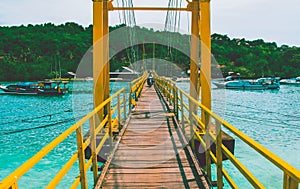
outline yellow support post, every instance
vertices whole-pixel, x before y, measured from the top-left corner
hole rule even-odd
[[[201,70],[200,74],[201,88],[201,101],[203,105],[209,109],[211,109],[211,46],[210,25],[210,0],[200,0],[200,26],[201,48]],[[204,114],[202,110],[202,119],[205,119]],[[205,120],[201,121],[205,122]]]
[[[192,5],[192,9],[191,36],[191,40],[190,69],[190,94],[194,99],[198,99],[197,91],[198,79],[198,73],[199,53],[199,30],[198,26],[199,14],[199,0],[193,0]]]
[[[11,189],[18,189],[18,185],[16,181],[12,186]]]
[[[102,103],[105,99],[109,98],[110,93],[109,80],[109,48],[106,48],[109,46],[108,35],[109,31],[108,22],[108,0],[94,0],[93,5],[93,63],[93,67],[94,89],[94,107],[96,107]],[[105,110],[106,115],[110,110],[110,103],[108,103]],[[104,112],[101,110],[99,113],[100,121],[102,121]]]
[[[104,65],[103,57],[104,53],[103,42],[103,2],[102,0],[94,0],[93,3],[93,66],[94,98],[94,106],[95,108],[99,105],[104,101],[104,96],[103,92],[104,86],[104,75],[103,71]],[[103,119],[103,110],[100,110],[98,114],[100,119],[100,123]]]
[[[108,121],[106,127],[108,128],[108,132],[110,137],[110,146],[112,150],[113,142],[113,129],[112,118],[112,114],[110,110],[110,107],[108,113],[107,111]]]
[[[123,95],[123,104],[124,102],[123,107],[123,112],[124,116],[123,114],[124,120],[125,123],[126,119],[126,95],[124,90]]]
[[[184,120],[185,122],[184,116],[184,112],[183,99],[183,95],[181,89],[180,92],[180,101],[181,115],[181,125],[183,132],[184,136],[186,136],[185,127]]]
[[[95,124],[95,115],[93,115],[90,119],[90,128],[91,144],[91,148],[92,164],[93,170],[94,184],[96,185],[98,178],[98,166],[96,150],[96,141]]]
[[[299,183],[287,174],[286,173],[285,171],[284,173],[283,188],[284,189],[298,189],[298,187]]]
[[[178,105],[179,106],[178,91],[178,87],[177,89],[175,82],[173,88],[174,92],[174,102],[175,100],[174,106],[174,110],[176,117],[177,121],[179,118],[179,113],[178,115],[179,109]]]
[[[85,169],[85,155],[83,147],[83,134],[82,125],[80,125],[76,130],[76,137],[77,141],[78,153],[79,167],[80,175],[81,189],[87,189],[88,187],[87,179]]]
[[[211,163],[211,155],[210,157],[211,150],[210,145],[211,147],[211,140],[209,132],[210,132],[210,115],[206,112],[204,112],[205,120],[205,127],[206,131],[205,132],[204,139],[206,146],[205,152],[206,158],[206,168],[207,176],[210,182],[211,180],[212,182],[212,178]]]
[[[118,102],[117,103],[118,117],[118,129],[120,129],[121,125],[121,113],[120,102],[121,104],[120,94],[118,94],[117,99]]]
[[[222,132],[221,126],[222,126],[220,122],[216,120],[216,133],[217,135],[215,144],[216,148],[216,155],[217,163],[216,161],[217,173],[217,185],[218,189],[222,189],[223,187],[223,182],[222,165]]]
[[[130,114],[132,110],[131,105],[132,107],[132,83],[130,83],[129,91],[130,89],[129,94],[129,101],[128,99],[129,103],[129,111],[128,109],[129,114]]]
[[[191,34],[191,44],[190,65],[190,93],[191,97],[197,100],[198,98],[197,90],[198,80],[198,73],[199,53],[199,30],[198,26],[199,14],[199,0],[193,0],[192,4],[191,2],[192,7],[192,11]],[[197,112],[197,108],[195,104],[190,100],[189,103],[189,108],[190,114],[189,112],[190,126],[190,131],[191,145],[193,150],[194,148],[194,139],[193,141],[194,136],[193,127],[195,123],[194,119],[192,115]]]
[[[104,88],[101,90],[104,90],[104,100],[108,99],[110,95],[110,82],[109,71],[110,67],[109,62],[109,34],[108,15],[109,9],[108,4],[108,0],[102,0],[103,2],[103,36],[104,34],[103,42],[104,46],[103,50],[104,54],[103,56],[104,60],[104,67],[103,71],[104,75],[104,79],[103,84],[104,82]],[[111,112],[111,104],[109,101],[106,106],[105,113],[108,117],[108,123],[109,133],[111,138],[110,143],[111,141],[111,147],[112,147],[113,140],[112,127],[111,119],[112,121]]]
[[[103,87],[104,93],[104,98],[105,100],[109,98],[110,94],[110,77],[109,73],[110,69],[109,60],[109,34],[108,15],[108,0],[103,0],[103,36],[104,34],[103,42],[104,46],[103,50],[104,54],[104,89]],[[110,103],[106,105],[108,106],[106,107],[110,107]],[[107,112],[109,111],[108,109]]]

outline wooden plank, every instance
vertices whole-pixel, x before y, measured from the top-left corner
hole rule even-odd
[[[158,182],[174,182],[183,183],[183,179],[181,174],[175,173],[166,173],[162,174],[158,173],[159,174],[108,174],[105,181],[107,183],[112,182],[116,182],[116,180],[121,183],[125,183],[140,182],[140,181],[145,182],[151,183]],[[185,175],[189,176],[193,174],[191,173],[186,173]]]
[[[160,166],[160,164],[164,165],[164,163],[168,164],[175,164],[175,168],[178,163],[178,161],[174,159],[170,160],[152,159],[148,158],[150,159],[140,160],[133,160],[135,159],[127,160],[122,160],[114,159],[112,163],[117,165],[126,164],[124,163],[132,164],[136,163],[137,165],[140,164],[146,164],[148,166],[154,166],[156,165],[151,165],[151,163],[155,164],[159,164]],[[188,166],[189,164],[189,162],[187,161],[182,161],[183,166],[184,164]]]
[[[137,151],[136,149],[126,149],[128,150],[124,150],[116,152],[116,155],[121,156],[125,155],[130,156],[137,156],[146,154],[157,155],[175,155],[175,152],[174,151],[170,149],[171,150],[164,150],[148,149],[141,149]]]
[[[152,167],[150,168],[132,169],[131,168],[127,169],[125,168],[111,169],[110,168],[109,173],[114,174],[114,173],[123,174],[130,174],[134,173],[143,174],[149,174],[166,173],[180,173],[180,171],[179,167],[162,168],[160,167]],[[189,167],[185,167],[182,169],[186,172],[187,172],[191,171]]]
[[[146,155],[142,156],[137,156],[134,158],[131,157],[133,156],[127,157],[129,156],[122,156],[116,157],[115,156],[114,161],[131,161],[129,160],[142,161],[154,162],[159,161],[166,161],[171,158],[175,156],[176,155],[154,155],[152,156]],[[174,160],[175,164],[177,160]]]
[[[190,164],[185,150],[183,150],[184,145],[178,134],[178,132],[175,128],[171,118],[174,114],[165,112],[158,96],[153,87],[144,87],[140,98],[137,103],[135,110],[132,114],[124,132],[122,132],[122,137],[110,162],[105,165],[106,175],[102,176],[102,183],[98,183],[96,188],[183,188],[199,188],[199,175],[195,174],[194,163]]]
[[[121,186],[118,182],[117,184],[113,183],[115,184],[107,184],[108,188],[117,188],[115,189],[123,188],[127,189],[128,188],[139,188],[156,189],[166,188],[177,189],[181,189],[185,187],[181,184],[176,184],[178,183],[172,184],[166,183],[156,184],[150,185],[150,183],[145,184],[141,183],[137,183],[121,184]],[[194,182],[194,183],[189,183],[189,188],[192,189],[198,189],[197,183]],[[195,185],[193,186],[191,186],[191,184]]]
[[[136,183],[106,183],[104,184],[108,187],[107,188],[141,188],[151,188],[149,189],[156,188],[167,188],[176,189],[180,189],[184,188],[184,185],[181,183],[170,183],[166,182],[158,183],[160,182],[152,183],[134,182]],[[196,183],[196,187],[191,187],[194,188],[198,188],[197,184]]]
[[[153,164],[149,164],[149,162],[140,162],[142,161],[136,162],[132,161],[128,161],[126,162],[116,162],[111,164],[110,168],[130,168],[130,169],[134,167],[135,171],[136,170],[143,168],[176,168],[180,167],[178,165],[176,166],[174,162],[166,163],[157,162],[156,165],[154,162],[150,162]],[[187,162],[183,162],[181,166],[182,168],[187,167],[191,168],[190,167],[190,164]]]

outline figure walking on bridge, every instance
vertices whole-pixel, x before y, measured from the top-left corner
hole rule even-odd
[[[151,71],[149,69],[148,74],[147,80],[147,84],[150,88],[153,84],[153,76]]]

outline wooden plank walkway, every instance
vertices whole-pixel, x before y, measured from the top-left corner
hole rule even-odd
[[[107,174],[102,174],[95,188],[181,188],[209,188],[201,171],[189,147],[184,141],[172,118],[173,114],[166,112],[164,107],[154,87],[149,87],[145,84],[142,92],[136,107],[132,113],[117,147],[111,160],[108,160],[103,170]]]

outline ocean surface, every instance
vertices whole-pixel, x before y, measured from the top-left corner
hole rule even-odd
[[[91,110],[93,106],[92,85],[91,81],[69,83],[72,93],[58,97],[2,95],[0,97],[0,180],[2,180],[18,167],[65,130]],[[212,92],[213,111],[220,115],[237,128],[261,144],[298,169],[300,169],[300,86],[290,86],[282,85],[279,90],[254,91],[218,89],[213,87]],[[19,181],[19,188],[44,188],[54,176],[55,174],[72,155],[76,148],[76,142],[75,135],[71,135],[67,139],[33,168],[23,177]],[[268,188],[282,188],[282,183],[283,173],[240,140],[236,138],[235,156]],[[223,164],[240,188],[253,188],[228,161],[224,161]],[[70,185],[70,180],[74,180],[78,172],[77,164],[72,167],[71,172],[65,176],[58,188],[68,188]],[[130,84],[123,82],[115,82],[111,84],[112,92],[116,92],[120,88],[124,87],[128,88]],[[184,89],[188,89],[189,83],[177,83]],[[89,183],[92,183],[91,171],[88,172]],[[230,188],[225,182],[225,188]]]

